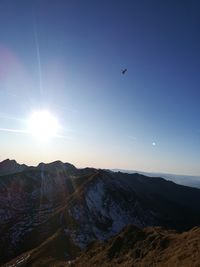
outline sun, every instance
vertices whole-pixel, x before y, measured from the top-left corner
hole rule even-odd
[[[34,136],[35,136],[41,140],[47,141],[48,140],[52,138],[57,136],[58,132],[59,125],[57,120],[55,116],[54,116],[47,110],[40,110],[32,113],[28,121],[28,131]]]

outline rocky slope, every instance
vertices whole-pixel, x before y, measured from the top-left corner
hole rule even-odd
[[[73,258],[92,241],[99,240],[106,240],[117,233],[128,224],[133,224],[141,229],[148,226],[161,226],[181,231],[189,229],[200,224],[200,190],[175,184],[160,178],[151,178],[137,174],[126,174],[119,172],[115,173],[108,171],[89,168],[79,169],[70,164],[59,161],[48,164],[41,163],[36,167],[28,167],[23,171],[0,177],[0,265],[16,257],[12,266],[18,266],[28,259],[32,259],[33,251],[39,255],[45,251],[46,255],[63,255],[58,257],[65,262]],[[47,243],[52,248],[45,250]],[[54,248],[59,246],[59,252]],[[49,251],[55,251],[50,254]]]
[[[16,173],[21,172],[29,167],[24,164],[18,164],[15,160],[11,160],[7,159],[1,162],[0,163],[0,176],[5,175],[12,174]]]
[[[73,178],[74,171],[78,174],[79,172],[72,164],[64,164],[60,162],[53,162],[55,163],[45,165],[41,164],[36,168],[31,167],[21,172],[0,177],[0,252],[0,263],[1,263],[19,254],[28,249],[38,245],[55,232],[60,227],[61,221],[61,214],[58,210],[66,205],[68,197],[76,190],[78,179],[77,180]]]

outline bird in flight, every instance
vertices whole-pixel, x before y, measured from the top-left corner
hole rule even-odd
[[[127,69],[125,69],[123,70],[122,71],[123,76],[127,71]]]

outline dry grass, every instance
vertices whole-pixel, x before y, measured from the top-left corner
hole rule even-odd
[[[131,225],[127,227],[120,233],[106,242],[92,242],[87,248],[79,257],[72,261],[66,257],[65,252],[70,250],[71,256],[73,258],[79,254],[79,250],[69,239],[63,238],[63,234],[61,230],[58,230],[54,235],[49,238],[38,247],[23,254],[18,257],[4,266],[8,266],[19,261],[22,257],[27,258],[23,263],[16,265],[22,267],[105,267],[112,267],[116,266],[127,267],[200,267],[200,228],[197,227],[187,232],[179,233],[174,231],[166,230],[158,227],[154,228],[148,228],[141,230]]]
[[[102,266],[109,267],[117,266],[126,267],[195,267],[200,267],[200,228],[195,228],[188,232],[180,233],[164,230],[160,228],[148,228],[144,230],[140,230],[132,226],[128,226],[125,230],[115,237],[106,242],[102,243],[97,242],[92,244],[87,250],[82,253],[80,257],[76,259],[73,263],[67,266],[76,267],[98,267]]]

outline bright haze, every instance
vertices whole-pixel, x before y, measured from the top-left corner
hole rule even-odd
[[[195,175],[200,175],[200,30],[200,5],[198,1],[162,1],[158,0],[118,1],[67,0],[37,1],[21,0],[17,1],[1,0],[0,5],[0,141],[1,160],[14,157],[19,162],[35,165],[42,161],[47,162],[57,159],[70,162],[79,167],[88,166],[107,168],[138,169],[145,171],[166,172]],[[38,123],[34,116],[40,118]]]

